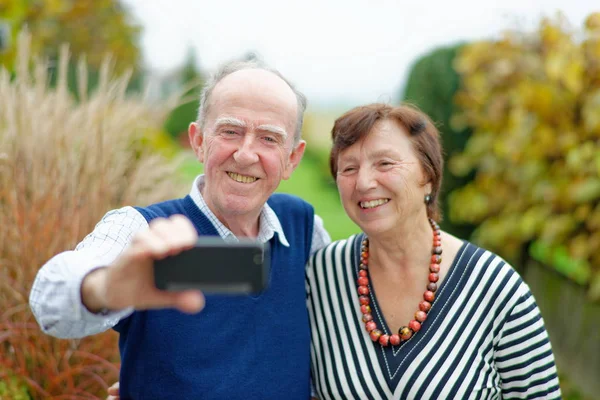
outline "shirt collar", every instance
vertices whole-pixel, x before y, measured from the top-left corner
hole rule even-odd
[[[238,241],[237,237],[217,218],[207,205],[201,193],[205,183],[205,175],[201,174],[195,178],[190,192],[190,196],[194,202],[203,213],[212,223],[221,237],[226,241]],[[272,208],[266,202],[261,211],[259,219],[259,232],[257,240],[262,243],[267,243],[277,232],[277,237],[280,243],[286,247],[290,246],[286,238],[279,220]]]

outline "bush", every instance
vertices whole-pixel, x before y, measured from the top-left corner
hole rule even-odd
[[[474,131],[463,153],[451,160],[450,167],[458,175],[477,171],[475,180],[454,193],[451,198],[451,215],[453,219],[481,225],[474,234],[477,242],[514,261],[532,257],[555,268],[575,281],[590,286],[589,296],[600,300],[600,213],[600,67],[600,14],[593,14],[587,19],[585,35],[581,35],[560,18],[543,20],[536,33],[509,32],[502,40],[478,42],[465,46],[455,65],[462,78],[462,86],[455,100],[462,109],[455,122],[473,127]]]
[[[119,363],[116,334],[111,332],[80,340],[59,340],[43,334],[35,322],[28,306],[29,290],[39,267],[56,253],[73,247],[95,224],[107,210],[127,204],[146,204],[185,193],[186,189],[173,179],[175,166],[150,150],[143,142],[145,133],[160,131],[168,108],[165,104],[152,106],[135,97],[126,96],[127,77],[111,78],[109,64],[103,64],[97,89],[88,96],[85,78],[79,80],[79,102],[68,92],[66,81],[67,51],[63,49],[57,71],[59,75],[56,89],[50,89],[47,64],[40,62],[32,62],[28,54],[28,38],[22,34],[19,40],[18,68],[13,80],[6,69],[0,69],[0,207],[0,380],[11,384],[2,390],[10,390],[16,381],[27,390],[32,398],[106,398],[106,385],[118,379]],[[80,78],[87,75],[86,66],[80,64]]]

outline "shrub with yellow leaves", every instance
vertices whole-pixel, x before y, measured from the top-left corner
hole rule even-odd
[[[480,225],[474,234],[474,240],[514,262],[523,262],[529,257],[551,266],[578,283],[588,286],[591,299],[600,300],[600,167],[600,12],[587,17],[584,30],[573,29],[563,17],[544,19],[535,33],[508,32],[500,40],[476,42],[465,46],[454,64],[463,82],[454,99],[461,111],[453,117],[453,125],[473,127],[473,133],[464,152],[450,159],[449,168],[459,176],[476,170],[475,180],[451,194],[450,218]]]

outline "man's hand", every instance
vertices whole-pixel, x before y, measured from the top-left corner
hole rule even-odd
[[[102,309],[117,310],[132,307],[139,310],[167,308],[176,308],[183,312],[192,313],[200,311],[204,306],[204,298],[201,292],[192,290],[181,292],[170,292],[159,290],[154,286],[153,267],[154,260],[162,259],[168,256],[177,254],[193,247],[197,240],[196,230],[188,219],[180,215],[176,215],[167,219],[163,218],[152,220],[148,229],[140,232],[133,237],[132,242],[114,262],[107,267],[97,269],[88,274],[83,280],[81,291],[83,304],[92,312],[97,312]]]
[[[119,382],[117,382],[107,389],[109,395],[106,400],[120,400],[119,391]]]

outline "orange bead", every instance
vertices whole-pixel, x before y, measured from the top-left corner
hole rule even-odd
[[[407,326],[400,328],[399,332],[400,338],[404,341],[405,341],[411,338],[413,333]]]
[[[427,317],[427,315],[425,312],[421,311],[417,311],[415,314],[415,318],[418,322],[422,322],[421,323],[425,321]]]
[[[367,286],[369,283],[369,281],[367,277],[364,277],[362,276],[357,279],[357,284],[360,286]]]
[[[411,320],[408,325],[408,326],[412,331],[417,332],[421,329],[421,325],[418,321],[412,320]]]
[[[435,298],[435,294],[434,293],[430,291],[426,291],[423,296],[424,300],[429,302],[431,303],[433,302]]]
[[[382,334],[379,338],[379,343],[383,346],[388,346],[389,344],[390,336],[385,334]]]
[[[426,301],[421,301],[419,304],[419,309],[424,312],[428,312],[431,308],[431,303],[430,303]]]
[[[374,321],[370,321],[365,324],[365,329],[366,327],[367,332],[370,332],[376,329],[376,325]]]
[[[370,334],[371,340],[375,342],[379,340],[379,339],[382,334],[381,330],[375,329],[370,332]]]

